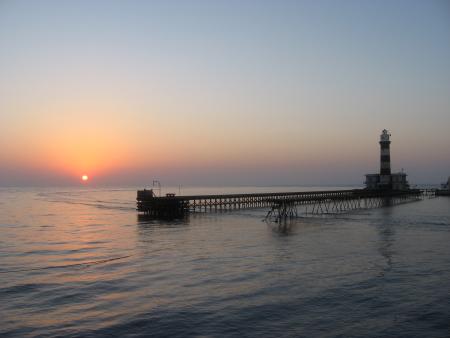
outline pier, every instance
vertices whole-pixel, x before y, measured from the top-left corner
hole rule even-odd
[[[158,217],[179,217],[192,212],[218,212],[230,210],[252,208],[270,208],[266,218],[278,220],[289,217],[296,217],[300,215],[312,215],[335,214],[357,209],[364,209],[378,207],[389,206],[417,200],[425,196],[436,195],[436,190],[429,190],[411,189],[406,178],[407,174],[403,171],[396,173],[391,172],[390,154],[391,134],[384,128],[379,140],[380,150],[380,173],[366,174],[366,189],[319,191],[286,192],[272,193],[227,194],[207,195],[179,196],[170,193],[163,197],[157,197],[152,189],[148,190],[141,190],[137,192],[137,210],[151,216]],[[160,188],[159,181],[153,181],[158,183]]]
[[[302,205],[306,206],[306,215],[332,213],[337,213],[357,209],[378,207],[397,204],[418,199],[422,196],[423,191],[418,189],[409,189],[404,191],[356,189],[347,190],[314,191],[267,193],[231,194],[203,195],[177,196],[170,194],[158,198],[151,189],[149,190],[141,190],[137,192],[137,210],[151,216],[164,218],[179,217],[189,213],[220,212],[242,209],[259,208],[270,208],[268,216],[280,218],[298,215],[297,207]]]

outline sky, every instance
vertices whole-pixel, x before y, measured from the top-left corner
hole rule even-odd
[[[42,1],[0,0],[0,186],[38,186],[81,185],[81,175],[90,176],[89,184],[108,185],[148,185],[155,179],[170,185],[317,185],[363,184],[365,173],[379,172],[379,135],[385,127],[392,133],[391,158],[393,171],[406,170],[410,183],[441,183],[450,175],[450,1],[321,1],[69,1]]]

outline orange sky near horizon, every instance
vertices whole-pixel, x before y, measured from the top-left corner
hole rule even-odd
[[[102,101],[98,98],[94,103],[87,98],[76,103],[68,101],[50,102],[21,107],[21,111],[26,120],[18,116],[8,121],[10,128],[0,136],[8,146],[0,149],[0,158],[3,163],[11,163],[37,173],[46,172],[73,178],[74,182],[80,180],[81,175],[88,174],[92,182],[103,177],[112,177],[123,173],[170,172],[175,176],[180,172],[210,171],[242,168],[244,170],[270,170],[282,173],[286,168],[306,172],[320,171],[323,166],[337,170],[348,171],[351,167],[360,169],[360,181],[364,173],[378,171],[378,138],[382,125],[377,123],[368,130],[347,128],[345,120],[340,120],[331,125],[322,123],[321,110],[312,117],[306,112],[299,112],[287,125],[281,112],[279,121],[249,112],[246,116],[232,115],[232,119],[227,118],[226,106],[218,109],[215,105],[203,106],[202,109],[215,111],[216,115],[203,115],[177,104],[158,104],[138,107],[109,98]],[[393,166],[397,171],[408,165],[408,158],[412,158],[420,151],[431,156],[427,150],[431,143],[436,151],[445,151],[445,132],[434,136],[434,140],[423,144],[415,142],[410,136],[426,137],[428,132],[417,130],[415,134],[401,130],[393,131]]]

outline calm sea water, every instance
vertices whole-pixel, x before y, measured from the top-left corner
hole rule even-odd
[[[187,337],[450,337],[450,198],[442,197],[387,208],[367,210],[332,217],[300,218],[282,227],[261,221],[268,210],[243,210],[229,213],[193,215],[182,221],[154,221],[138,217],[135,211],[135,189],[0,189],[0,337]],[[298,187],[271,188],[235,188],[183,189],[182,193],[190,193],[299,190]]]

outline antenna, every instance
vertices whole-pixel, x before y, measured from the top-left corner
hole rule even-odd
[[[159,193],[159,197],[161,197],[161,184],[159,180],[153,180],[152,185],[154,189],[156,185],[157,188]]]

